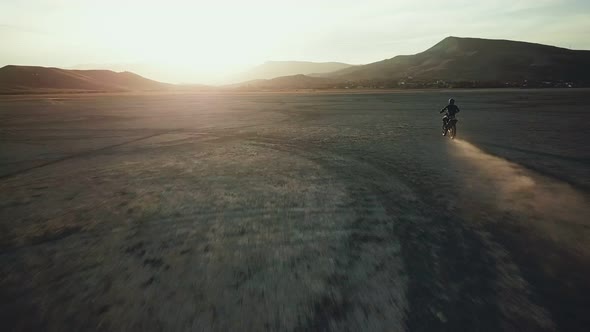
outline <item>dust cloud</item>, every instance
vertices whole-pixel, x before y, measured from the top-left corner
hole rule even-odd
[[[470,194],[486,196],[486,200],[497,208],[511,214],[524,223],[522,226],[529,227],[542,233],[546,237],[575,251],[586,255],[590,254],[590,224],[588,220],[590,213],[590,204],[587,196],[566,183],[540,175],[526,168],[502,158],[488,154],[467,141],[457,139],[450,146],[451,154],[463,160],[470,171],[461,175],[467,189]]]

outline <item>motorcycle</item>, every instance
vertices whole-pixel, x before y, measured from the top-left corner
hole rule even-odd
[[[456,125],[458,121],[455,116],[452,116],[448,114],[445,114],[444,118],[443,116],[443,136],[447,136],[447,133],[452,140],[456,137],[457,130]]]

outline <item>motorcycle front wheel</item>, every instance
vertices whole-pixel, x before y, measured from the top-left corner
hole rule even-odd
[[[453,139],[456,137],[456,133],[457,131],[456,126],[454,123],[449,129],[450,138]]]

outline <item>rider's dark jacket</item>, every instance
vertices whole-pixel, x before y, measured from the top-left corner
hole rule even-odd
[[[443,112],[447,111],[450,117],[454,117],[456,113],[460,112],[460,109],[454,104],[449,104],[440,111],[439,113],[443,113]]]

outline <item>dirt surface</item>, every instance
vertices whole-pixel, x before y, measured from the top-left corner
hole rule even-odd
[[[590,171],[589,90],[502,90],[494,91],[452,91],[460,107],[457,141],[441,137],[438,111],[451,95],[444,91],[379,94],[290,94],[106,95],[5,97],[0,98],[0,322],[4,331],[48,330],[289,331],[311,330],[358,331],[587,331],[590,324]]]

